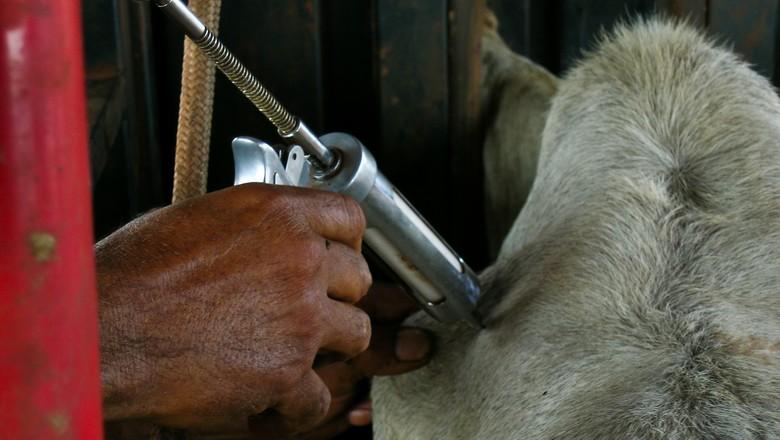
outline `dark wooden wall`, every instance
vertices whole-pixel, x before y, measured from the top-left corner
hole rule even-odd
[[[153,44],[151,40],[151,12],[146,4],[125,0],[82,0],[90,135],[90,145],[95,227],[96,237],[104,236],[139,213],[163,204],[167,198],[163,182],[170,179],[170,168],[162,161],[158,132],[157,88],[153,70]]]

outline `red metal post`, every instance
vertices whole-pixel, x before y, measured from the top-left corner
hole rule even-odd
[[[96,295],[92,236],[80,0],[1,0],[0,5],[0,437],[12,439],[98,439],[103,435],[100,404]]]

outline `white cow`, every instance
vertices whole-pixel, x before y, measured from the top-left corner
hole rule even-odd
[[[373,390],[376,439],[392,439],[780,439],[780,101],[769,83],[732,54],[685,26],[654,20],[619,27],[558,83],[537,66],[508,52],[491,30],[485,37],[485,95],[496,113],[486,143],[488,194],[493,216],[517,215],[533,172],[539,136],[551,94],[556,93],[545,122],[533,188],[503,243],[496,263],[482,274],[485,292],[480,306],[488,329],[477,331],[462,325],[439,325],[425,315],[414,316],[413,323],[431,329],[437,337],[437,351],[429,367],[406,375],[376,380]],[[507,218],[488,219],[500,226]]]

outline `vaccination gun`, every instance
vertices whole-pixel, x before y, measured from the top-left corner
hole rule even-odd
[[[478,328],[481,324],[475,306],[480,293],[479,280],[475,274],[378,169],[376,161],[366,147],[356,138],[346,133],[329,133],[319,138],[299,119],[287,111],[274,97],[180,0],[155,0],[155,4],[182,26],[186,34],[276,127],[287,148],[280,153],[265,142],[249,137],[237,137],[232,143],[235,165],[235,185],[252,182],[315,188],[344,194],[356,199],[364,211],[367,222],[364,241],[370,249],[405,285],[424,310],[442,322],[465,320]]]

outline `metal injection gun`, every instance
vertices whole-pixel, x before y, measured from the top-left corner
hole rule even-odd
[[[289,113],[180,0],[155,0],[156,4],[183,27],[186,34],[275,126],[288,148],[283,156],[265,142],[247,137],[237,137],[232,143],[235,165],[235,185],[252,182],[309,187],[342,193],[356,199],[363,209],[367,220],[364,241],[373,252],[404,282],[423,309],[440,321],[466,320],[473,325],[481,326],[475,307],[480,291],[479,281],[475,274],[379,171],[375,159],[359,140],[346,133],[330,133],[319,138],[298,118]]]

